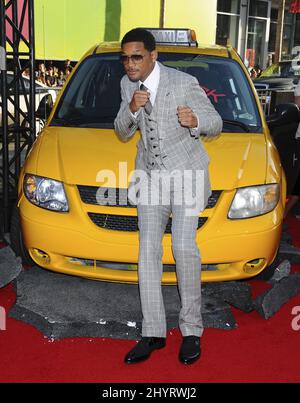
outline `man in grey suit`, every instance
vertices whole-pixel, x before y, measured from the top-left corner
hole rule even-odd
[[[185,73],[164,66],[158,62],[155,39],[149,31],[137,27],[125,34],[121,44],[122,51],[121,57],[126,73],[121,82],[121,92],[122,102],[115,123],[115,129],[122,140],[127,141],[139,128],[142,136],[137,145],[136,172],[144,172],[139,183],[140,192],[137,203],[139,234],[139,262],[138,269],[140,294],[143,317],[141,341],[125,356],[125,363],[136,363],[148,359],[153,350],[164,348],[166,341],[166,320],[161,287],[162,267],[162,239],[171,213],[172,215],[172,249],[176,265],[176,271],[181,301],[179,325],[183,338],[179,353],[179,360],[185,364],[193,363],[201,356],[200,339],[203,332],[201,313],[201,263],[200,254],[196,241],[196,234],[199,214],[205,207],[211,192],[208,170],[209,159],[200,139],[200,135],[215,136],[222,131],[222,120],[201,88],[196,78]],[[197,197],[192,198],[193,208],[185,196],[188,192]],[[159,177],[159,181],[152,179]]]

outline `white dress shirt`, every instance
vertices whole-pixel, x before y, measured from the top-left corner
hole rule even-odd
[[[155,61],[155,65],[152,71],[149,75],[144,82],[140,81],[139,82],[139,88],[141,84],[144,84],[147,88],[150,94],[150,101],[153,106],[156,98],[159,83],[160,75],[160,69],[159,64]]]
[[[147,87],[148,91],[150,94],[150,101],[152,105],[154,105],[156,97],[159,84],[160,74],[160,69],[159,64],[155,61],[155,65],[152,71],[149,75],[144,82],[143,82],[139,80],[139,89],[141,84],[143,84]],[[197,122],[198,122],[197,127],[190,129],[191,133],[191,135],[195,135],[198,130],[199,124],[198,116],[196,114]],[[132,113],[132,115],[136,118],[139,113],[141,109],[141,107],[136,113]]]

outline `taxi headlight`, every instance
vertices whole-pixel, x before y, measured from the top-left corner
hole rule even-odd
[[[279,184],[270,184],[266,185],[254,186],[243,188],[238,189],[233,200],[228,213],[228,218],[233,219],[237,219],[248,218],[257,216],[265,214],[273,210],[276,206],[279,200],[280,195],[280,191]]]
[[[26,174],[24,178],[23,187],[25,195],[30,202],[38,206],[49,210],[61,212],[65,212],[69,211],[68,203],[62,182],[57,181],[49,178]]]

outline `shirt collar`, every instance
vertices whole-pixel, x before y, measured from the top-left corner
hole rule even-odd
[[[151,73],[150,74],[143,83],[150,91],[152,93],[156,93],[158,88],[160,73],[160,68],[158,63],[156,62],[155,61],[155,65]],[[143,82],[139,81],[139,85]]]

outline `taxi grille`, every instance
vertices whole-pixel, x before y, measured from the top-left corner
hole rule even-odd
[[[127,216],[119,215],[103,214],[93,213],[89,212],[88,214],[93,223],[99,227],[110,230],[121,231],[134,232],[138,231],[138,216]],[[207,217],[198,217],[198,229],[202,227],[205,223],[207,221]],[[166,228],[165,233],[170,234],[171,232],[172,220],[170,217]]]
[[[96,260],[83,258],[71,257],[66,257],[69,263],[76,264],[79,266],[93,267],[112,270],[136,271],[138,271],[138,263],[132,263],[116,262]],[[201,264],[201,271],[215,271],[219,270],[218,264]],[[176,273],[176,264],[163,264],[163,272],[171,272]]]
[[[129,201],[127,195],[127,189],[121,188],[109,188],[104,192],[99,192],[97,196],[97,191],[100,187],[92,186],[87,186],[79,185],[77,186],[82,202],[87,204],[96,205],[107,205],[111,207],[128,207],[133,208],[137,206],[133,204]],[[214,190],[208,200],[208,204],[205,208],[214,208],[223,190]]]

